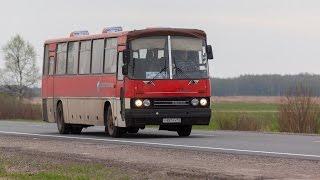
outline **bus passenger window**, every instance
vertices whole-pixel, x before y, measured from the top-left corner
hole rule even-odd
[[[58,43],[57,54],[56,74],[57,74],[61,75],[66,73],[66,64],[67,48],[67,43],[61,43],[59,45]]]
[[[49,59],[49,75],[53,75],[54,73],[55,61],[53,56],[52,55]]]
[[[106,40],[105,51],[105,60],[104,69],[104,73],[116,73],[116,69],[117,65],[116,66],[117,60],[117,38],[111,38]]]
[[[118,76],[117,74],[118,80],[123,80],[124,77],[122,73],[122,66],[124,65],[123,62],[123,54],[121,51],[118,56]]]
[[[47,45],[45,45],[44,53],[43,66],[43,73],[44,77],[46,75],[48,75],[48,70],[49,66],[48,68],[49,62],[49,46]]]
[[[91,52],[91,41],[84,41],[80,43],[80,50],[79,67],[79,74],[89,74],[90,72],[90,68]]]
[[[103,69],[103,65],[104,47],[104,39],[98,39],[100,40],[95,40],[93,41],[92,54],[92,71],[90,71],[94,74],[97,74],[102,73]]]
[[[68,45],[67,68],[67,74],[77,74],[78,68],[78,58],[79,46],[79,42],[70,42]]]

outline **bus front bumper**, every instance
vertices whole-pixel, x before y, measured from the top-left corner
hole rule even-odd
[[[147,125],[208,125],[210,121],[211,115],[211,108],[188,108],[186,109],[125,109],[125,118],[127,126],[132,127],[141,127]],[[167,122],[168,119],[180,120],[180,122]]]

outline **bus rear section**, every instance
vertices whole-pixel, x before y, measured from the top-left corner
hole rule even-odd
[[[79,133],[83,128],[94,125],[104,125],[106,133],[114,137],[119,137],[125,133],[135,133],[149,125],[159,125],[160,130],[176,131],[179,136],[189,136],[193,125],[208,125],[211,117],[210,100],[211,92],[210,81],[208,75],[208,59],[212,59],[212,48],[207,43],[206,35],[202,30],[165,28],[150,28],[148,29],[88,36],[84,36],[80,38],[69,38],[62,40],[52,40],[47,42],[45,60],[50,62],[44,62],[43,97],[44,119],[49,122],[56,122],[60,133]],[[62,75],[58,75],[57,66],[59,57],[59,45],[65,41],[68,48],[71,42],[79,41],[80,46],[77,52],[81,53],[81,42],[86,41],[93,43],[99,39],[101,40],[101,55],[96,57],[95,53],[99,52],[94,45],[88,46],[90,50],[86,60],[89,66],[86,74],[81,73],[81,57],[76,57],[72,60],[78,62],[73,74],[68,74],[67,70],[63,69],[66,73]],[[113,48],[117,51],[112,55],[106,53],[111,38],[115,39]],[[66,69],[68,69],[70,53],[69,48],[66,52]],[[110,73],[106,71],[111,64],[113,69]],[[62,127],[66,125],[65,131],[61,132]],[[102,70],[94,74],[97,68]],[[94,63],[98,65],[93,67]],[[53,70],[52,66],[56,66]]]

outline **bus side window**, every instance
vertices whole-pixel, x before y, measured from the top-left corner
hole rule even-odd
[[[117,61],[117,38],[109,38],[111,39],[106,39],[105,48],[105,54],[104,73],[116,73]]]
[[[103,66],[104,48],[104,39],[99,39],[97,40],[93,40],[92,51],[92,65],[91,70],[92,74],[99,74],[103,72]]]
[[[44,76],[48,75],[49,67],[49,45],[45,45],[44,52],[43,67],[43,74]]]
[[[58,46],[57,53],[56,74],[61,75],[65,74],[66,72],[66,66],[67,50],[67,43],[62,43],[58,44]]]
[[[77,74],[78,68],[78,62],[79,46],[79,42],[69,42],[68,44],[68,48],[67,65],[67,74]]]
[[[80,44],[80,50],[79,67],[79,74],[90,74],[90,69],[91,53],[91,41],[82,41]]]
[[[118,59],[118,63],[117,74],[118,72],[117,76],[118,80],[121,80],[119,81],[123,80],[122,67],[124,65],[123,62],[123,52],[119,52]]]
[[[50,56],[49,59],[49,75],[53,75],[54,73],[54,71],[55,67],[54,69],[55,65],[55,61],[53,56]]]

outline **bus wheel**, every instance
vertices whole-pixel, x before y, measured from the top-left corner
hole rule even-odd
[[[70,125],[65,123],[64,118],[63,110],[63,106],[62,103],[59,103],[57,109],[57,119],[56,119],[58,130],[60,134],[68,134],[70,131]]]
[[[192,126],[193,125],[189,125],[185,126],[181,126],[177,127],[177,132],[180,137],[186,137],[190,135],[191,134]]]
[[[111,107],[109,105],[107,112],[105,112],[107,119],[107,125],[106,130],[111,137],[115,137],[115,138],[119,137],[123,134],[123,130],[119,127],[115,126],[113,120]]]
[[[138,133],[139,129],[140,128],[128,128],[128,133],[132,133],[133,134]]]

